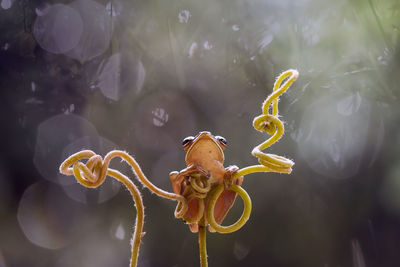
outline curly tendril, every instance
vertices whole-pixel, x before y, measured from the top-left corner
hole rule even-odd
[[[137,210],[136,221],[136,225],[133,236],[132,243],[131,259],[130,266],[133,267],[137,266],[138,255],[141,238],[144,234],[143,232],[144,216],[144,208],[142,199],[138,189],[128,177],[115,170],[108,167],[112,159],[116,157],[120,157],[130,165],[140,182],[151,191],[161,197],[178,201],[178,204],[175,211],[175,216],[178,218],[183,217],[188,208],[187,201],[183,196],[167,192],[153,185],[146,177],[137,162],[127,152],[116,150],[109,152],[102,160],[102,157],[89,150],[84,150],[72,155],[63,162],[60,167],[60,173],[67,175],[74,175],[78,182],[84,186],[90,188],[95,188],[101,185],[105,180],[107,175],[119,181],[125,185],[130,192],[134,200]],[[81,160],[84,160],[87,159],[86,164],[82,163]]]
[[[273,91],[264,102],[262,108],[262,115],[255,117],[253,121],[253,126],[257,131],[266,132],[270,135],[272,135],[268,140],[257,146],[251,151],[252,155],[258,158],[260,165],[249,166],[239,170],[232,177],[232,181],[242,176],[257,172],[268,172],[285,173],[290,174],[294,163],[293,161],[284,157],[273,154],[269,154],[261,152],[278,141],[284,135],[284,127],[283,122],[279,119],[278,104],[279,98],[294,82],[298,77],[299,74],[297,70],[291,69],[282,73],[277,79],[274,84]],[[272,113],[270,113],[270,108],[272,104]],[[287,80],[283,83],[286,78]]]
[[[205,208],[205,204],[204,199],[207,197],[208,193],[211,189],[211,184],[208,178],[204,176],[197,174],[191,174],[189,177],[188,182],[186,186],[182,195],[187,199],[187,203],[197,198],[198,204],[198,208],[196,216],[193,218],[188,218],[185,216],[182,217],[183,220],[190,224],[196,223],[200,221],[203,217],[204,212]]]
[[[214,230],[220,233],[230,233],[234,232],[238,230],[246,223],[250,216],[252,207],[251,200],[249,196],[245,190],[239,186],[233,184],[228,189],[237,193],[242,198],[244,205],[244,209],[242,214],[238,221],[233,224],[229,226],[222,226],[216,222],[214,215],[214,208],[217,201],[220,195],[221,195],[225,188],[224,184],[221,184],[216,187],[213,190],[210,194],[209,204],[207,211],[207,216],[209,224],[214,228]]]
[[[227,187],[223,184],[219,185],[209,193],[209,201],[207,209],[207,218],[210,225],[219,233],[230,233],[238,230],[246,223],[250,216],[251,210],[251,200],[246,191],[242,188],[234,184],[235,180],[246,175],[257,172],[264,172],[291,173],[294,162],[284,157],[273,154],[261,152],[278,141],[284,135],[284,126],[278,115],[278,104],[279,98],[294,82],[298,77],[298,70],[287,70],[278,77],[274,84],[273,91],[264,102],[262,106],[262,115],[255,117],[253,121],[253,126],[257,131],[266,132],[271,136],[268,140],[257,146],[252,151],[252,155],[258,158],[260,165],[249,166],[241,169],[233,174],[229,182],[230,186]],[[244,209],[241,217],[237,222],[229,226],[223,226],[215,222],[214,211],[217,200],[225,189],[235,191],[242,198],[244,205]],[[272,115],[269,111],[272,104]],[[286,78],[287,80],[283,83]]]

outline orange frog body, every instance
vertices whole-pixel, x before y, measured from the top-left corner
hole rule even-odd
[[[204,210],[206,210],[208,201],[207,197],[209,191],[217,185],[225,183],[227,188],[231,182],[232,175],[238,170],[238,166],[230,166],[224,169],[224,155],[223,151],[226,147],[226,139],[220,136],[214,136],[209,132],[203,131],[194,137],[190,136],[183,140],[183,147],[186,152],[185,160],[187,167],[179,172],[175,171],[170,173],[170,177],[173,189],[175,193],[185,196],[188,201],[188,210],[183,219],[188,222],[190,230],[197,233],[199,224],[203,224],[207,226],[207,219]],[[232,206],[237,196],[236,192],[229,190],[224,190],[218,199],[214,211],[214,216],[217,223],[221,223]],[[240,186],[242,184],[243,176],[235,180],[235,184]],[[209,226],[209,230],[213,232],[215,231]]]

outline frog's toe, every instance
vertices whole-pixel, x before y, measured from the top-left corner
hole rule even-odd
[[[208,225],[208,228],[209,232],[214,233],[217,231],[210,225]]]
[[[197,233],[199,228],[197,221],[196,223],[190,223],[188,224],[189,228],[192,233]]]
[[[239,167],[235,165],[231,165],[227,167],[226,170],[228,172],[232,174],[239,170]]]

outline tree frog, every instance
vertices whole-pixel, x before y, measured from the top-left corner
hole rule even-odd
[[[169,174],[171,180],[173,191],[177,194],[184,195],[188,193],[184,190],[190,185],[190,178],[207,180],[205,182],[212,188],[219,184],[224,183],[228,186],[231,182],[230,178],[239,168],[236,166],[229,166],[224,169],[224,150],[227,145],[226,139],[220,136],[215,136],[207,131],[203,131],[195,136],[186,137],[183,141],[183,148],[186,152],[185,161],[187,167],[179,172],[174,171]],[[205,208],[201,210],[199,201],[203,201],[202,197],[188,198],[188,210],[183,218],[189,222],[189,229],[193,232],[197,232],[200,221],[190,222],[190,221],[199,216],[204,217],[204,226],[207,226],[207,219],[204,211],[207,207],[207,196],[204,196],[204,202]],[[228,212],[232,207],[237,196],[236,192],[229,190],[224,190],[217,202],[215,206],[214,213],[215,220],[220,224],[223,220]],[[241,177],[235,180],[235,184],[241,186],[244,177]],[[209,226],[209,231],[214,232],[213,228]],[[197,214],[200,212],[204,214]]]

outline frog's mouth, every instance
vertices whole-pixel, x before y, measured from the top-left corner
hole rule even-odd
[[[210,132],[204,131],[201,132],[195,137],[193,142],[187,151],[185,159],[186,163],[189,164],[208,159],[209,160],[214,160],[218,161],[222,163],[224,162],[224,155],[223,150],[219,144],[218,140],[216,140]]]

